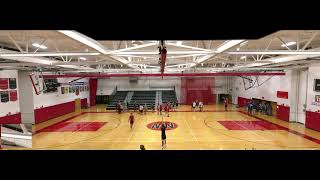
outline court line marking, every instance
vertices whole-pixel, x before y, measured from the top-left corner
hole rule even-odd
[[[194,138],[196,142],[199,142],[195,135],[194,134],[188,122],[187,123],[187,119],[184,119],[185,123],[186,123],[188,128],[190,132],[193,137],[193,140]]]
[[[239,112],[246,115],[250,117],[250,116],[255,118],[259,120],[265,121],[280,127],[284,128],[283,130],[291,133],[308,140],[318,144],[320,144],[320,140],[318,139],[303,133],[301,133],[297,131],[284,126],[278,124],[271,121],[269,121],[260,117],[254,115],[250,115],[245,112],[239,110]]]

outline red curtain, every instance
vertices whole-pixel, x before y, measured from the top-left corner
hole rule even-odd
[[[96,104],[96,97],[97,85],[97,81],[98,83],[97,79],[92,79],[91,77],[89,81],[90,91],[90,106],[95,106]]]
[[[195,77],[193,78],[182,78],[181,81],[181,95],[180,100],[181,98],[181,103],[186,104],[190,104],[194,101],[199,100],[197,101],[201,101],[205,104],[212,104],[215,102],[214,83],[214,77],[204,77],[198,78],[200,77]]]

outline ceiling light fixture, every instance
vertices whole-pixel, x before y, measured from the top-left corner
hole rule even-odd
[[[82,60],[86,60],[86,58],[85,57],[81,57],[78,59]]]
[[[177,44],[178,45],[182,45],[182,41],[177,41],[176,45]]]
[[[285,44],[282,44],[281,47],[283,47],[290,46],[296,44],[296,42],[292,41],[293,42],[289,42]]]
[[[98,51],[99,52],[104,54],[107,53],[104,46],[103,46],[94,40],[82,34],[75,31],[65,30],[60,30],[57,32],[59,32],[84,44]]]
[[[47,49],[48,48],[44,45],[41,45],[37,43],[35,43],[31,44],[35,47],[43,49]]]
[[[245,56],[241,56],[240,59],[245,59],[247,57]]]
[[[235,46],[244,41],[245,40],[229,40],[231,41],[226,41],[220,46],[216,49],[216,53],[220,53]]]
[[[241,47],[247,44],[249,42],[247,41],[243,42],[240,44],[240,48]]]

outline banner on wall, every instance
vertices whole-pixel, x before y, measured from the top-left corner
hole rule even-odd
[[[0,89],[6,90],[7,88],[8,90],[8,78],[0,78]]]
[[[284,99],[288,99],[288,92],[282,91],[277,91],[277,97],[280,98]]]
[[[11,90],[9,93],[10,97],[10,101],[17,101],[18,97],[17,96],[17,91],[15,90]]]
[[[61,87],[61,94],[65,94],[65,87]]]
[[[9,96],[8,91],[1,91],[0,94],[1,98],[1,102],[4,103],[8,102],[9,100]]]
[[[17,78],[9,78],[9,89],[16,89],[17,88],[16,79]]]

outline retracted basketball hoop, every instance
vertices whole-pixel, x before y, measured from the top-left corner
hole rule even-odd
[[[35,92],[37,96],[43,92],[47,89],[45,84],[43,75],[41,71],[36,71],[32,72],[29,76]]]
[[[159,44],[159,55],[160,55],[159,59],[159,63],[161,68],[160,70],[162,78],[163,79],[164,70],[166,61],[166,57],[167,53],[166,47],[164,41],[165,40],[161,40]]]
[[[273,77],[273,75],[268,77],[269,76],[242,76],[241,74],[240,78],[241,77],[243,81],[244,89],[246,90],[250,89],[254,87],[259,87],[268,81]]]

